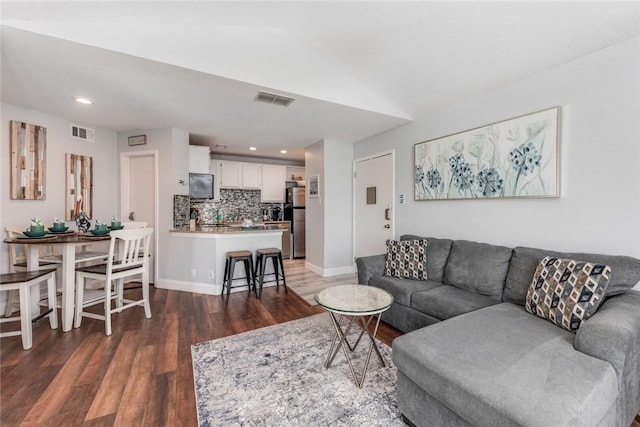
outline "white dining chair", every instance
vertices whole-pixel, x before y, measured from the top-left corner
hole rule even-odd
[[[20,316],[4,318],[0,319],[0,323],[14,322],[19,321],[21,326],[19,331],[0,332],[0,337],[5,337],[21,335],[23,348],[26,350],[32,347],[32,321],[31,300],[30,295],[32,291],[40,293],[40,284],[46,281],[47,285],[47,291],[48,311],[39,317],[49,316],[50,325],[51,329],[57,329],[58,325],[57,319],[55,269],[41,270],[0,274],[0,291],[15,291],[19,293]]]
[[[27,251],[25,245],[18,245],[12,244],[8,246],[9,254],[9,271],[13,273],[18,272],[23,272],[27,270]],[[12,315],[15,308],[19,307],[19,293],[17,289],[12,290],[8,290],[5,311],[5,316],[8,317]],[[43,245],[39,246],[40,252],[39,265],[41,268],[46,267],[57,267],[56,262],[46,261],[41,258],[45,257],[52,256],[54,252],[51,245]],[[30,226],[26,224],[21,225],[10,225],[5,228],[6,238],[24,237],[23,232]]]
[[[121,224],[124,228],[130,229],[135,228],[146,228],[148,224],[147,222],[141,221],[122,221]]]
[[[103,264],[76,268],[76,288],[75,319],[74,326],[77,328],[81,326],[82,317],[86,317],[105,321],[105,335],[112,335],[111,315],[136,306],[143,306],[146,318],[151,318],[151,312],[149,298],[149,268],[148,258],[151,236],[153,232],[153,228],[129,228],[125,227],[124,229],[112,231],[107,262]],[[142,299],[132,300],[124,298],[124,279],[137,275],[142,275]],[[104,289],[85,289],[85,279],[93,279],[103,281]],[[85,308],[98,304],[104,304],[104,314],[97,314],[85,310]],[[115,307],[111,306],[115,300]]]

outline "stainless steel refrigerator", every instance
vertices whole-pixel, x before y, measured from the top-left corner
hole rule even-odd
[[[291,230],[292,250],[293,258],[305,258],[305,187],[296,186],[298,187],[290,187],[286,189],[286,201],[284,211],[284,221],[291,221]]]

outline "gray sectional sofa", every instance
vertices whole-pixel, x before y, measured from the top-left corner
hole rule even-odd
[[[394,296],[394,305],[381,317],[384,321],[407,333],[393,341],[393,360],[398,369],[397,392],[399,409],[405,418],[417,426],[610,426],[629,427],[640,408],[640,292],[630,290],[640,279],[640,260],[632,257],[560,252],[522,247],[512,248],[468,241],[427,238],[427,281],[384,277],[385,254],[357,259],[359,283],[385,289]],[[574,333],[527,312],[524,307],[526,295],[538,263],[547,255],[606,264],[611,267],[611,275],[604,301],[596,313]],[[418,239],[422,237],[405,235],[400,240]]]

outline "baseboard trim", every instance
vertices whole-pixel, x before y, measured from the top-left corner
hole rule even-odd
[[[155,285],[155,287],[159,289],[165,289],[179,291],[212,295],[221,295],[222,287],[223,286],[211,283],[207,283],[191,282],[167,279],[157,279]]]
[[[329,277],[350,274],[355,273],[355,270],[353,266],[346,266],[342,267],[330,268],[326,269],[312,264],[306,261],[305,262],[305,268],[323,277]]]
[[[158,289],[164,289],[202,294],[211,295],[221,295],[222,291],[222,285],[218,284],[197,282],[191,282],[167,279],[158,279],[154,285]],[[238,285],[236,281],[233,286],[238,286],[237,288],[232,288],[230,292],[247,292],[247,287]],[[263,288],[274,286],[276,286],[276,282],[271,282],[263,284]]]

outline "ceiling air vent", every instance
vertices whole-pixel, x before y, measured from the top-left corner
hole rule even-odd
[[[91,141],[91,142],[95,141],[95,131],[92,129],[71,124],[71,136],[75,138],[87,141]]]
[[[263,91],[259,91],[255,99],[258,101],[284,106],[288,106],[296,99],[289,97],[275,94]]]

